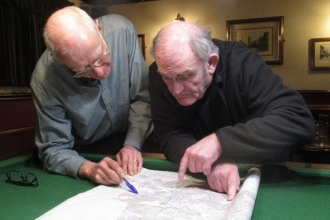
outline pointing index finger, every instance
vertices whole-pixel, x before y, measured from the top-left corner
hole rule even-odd
[[[228,179],[228,191],[227,200],[230,201],[234,199],[238,191],[239,191],[240,181],[235,174],[236,173],[230,173]]]
[[[180,163],[180,166],[178,174],[178,178],[179,180],[183,180],[185,174],[188,166],[188,158],[185,156],[184,155]]]

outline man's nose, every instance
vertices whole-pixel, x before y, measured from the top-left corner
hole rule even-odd
[[[183,85],[179,82],[175,80],[173,80],[171,84],[171,92],[172,94],[176,94],[176,95],[181,93],[183,89]]]
[[[97,76],[103,76],[104,74],[104,70],[105,72],[104,67],[103,65],[99,66],[94,66],[92,69],[93,74]]]

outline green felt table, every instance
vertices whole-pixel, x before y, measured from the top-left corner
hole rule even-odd
[[[0,220],[26,219],[34,219],[71,197],[91,189],[97,185],[87,180],[76,179],[66,176],[51,174],[39,168],[34,164],[31,156],[27,155],[0,162]],[[289,180],[281,182],[264,182],[260,184],[252,218],[265,220],[270,219],[282,220],[305,219],[329,219],[330,213],[330,170],[299,168],[289,167]],[[26,187],[14,185],[7,182],[5,172],[13,170],[18,170],[24,173],[32,172],[38,177],[39,187]],[[149,169],[169,171],[178,171],[178,166],[164,159],[150,158],[144,157],[144,167]],[[252,165],[239,165],[240,175],[245,175]],[[100,160],[104,156],[92,154],[85,154],[84,156],[91,160],[96,161]]]

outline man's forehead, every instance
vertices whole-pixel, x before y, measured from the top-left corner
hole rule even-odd
[[[192,72],[196,71],[201,64],[199,60],[193,53],[186,50],[183,54],[182,52],[167,54],[159,54],[155,57],[156,63],[158,67],[158,72],[163,73],[161,74],[175,73],[179,73]]]
[[[190,74],[194,73],[192,74],[194,74],[198,73],[198,69],[197,68],[189,67],[190,68],[180,69],[182,70],[177,69],[179,70],[171,69],[166,69],[158,68],[157,71],[158,74],[170,77],[182,76]]]

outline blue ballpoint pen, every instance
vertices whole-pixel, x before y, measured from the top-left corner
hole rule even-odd
[[[127,186],[133,193],[138,194],[138,192],[133,185],[131,185],[124,177],[123,179],[125,182]]]

